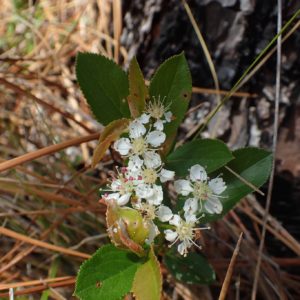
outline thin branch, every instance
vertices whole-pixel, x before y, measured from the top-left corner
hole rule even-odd
[[[264,196],[265,194],[254,185],[250,182],[245,179],[240,175],[230,168],[231,167],[225,166],[225,168],[235,176],[246,185],[248,186],[255,191],[261,195]]]
[[[219,296],[219,300],[224,300],[226,297],[227,293],[230,283],[236,261],[240,248],[241,243],[242,241],[243,233],[241,233],[239,237],[238,241],[232,256],[228,269],[223,283],[221,291]]]
[[[185,0],[182,0],[183,5],[186,11],[192,25],[200,43],[210,69],[211,75],[212,75],[216,91],[219,91],[220,87],[219,88],[219,83],[217,75],[213,61],[205,41],[198,25],[189,6]],[[221,100],[219,94],[217,92],[217,98],[218,104]]]
[[[281,36],[279,36],[277,40],[277,53],[276,76],[276,87],[275,104],[273,136],[273,155],[272,168],[268,188],[265,210],[263,218],[263,222],[262,235],[259,246],[257,264],[256,263],[255,273],[252,291],[251,298],[252,300],[256,299],[257,290],[261,264],[265,238],[266,234],[268,217],[269,212],[271,203],[275,171],[276,152],[277,144],[278,129],[279,119],[279,105],[281,96],[280,94],[281,72]],[[282,1],[278,0],[277,5],[278,5],[277,22],[277,30],[278,34],[281,30],[282,24]]]
[[[19,282],[4,284],[0,284],[0,290],[3,290],[13,288],[25,287],[37,285],[41,285],[42,284],[55,282],[64,281],[68,279],[72,279],[75,277],[69,276],[65,276],[63,277],[51,278],[35,280],[27,281],[23,282]]]
[[[34,151],[4,162],[0,163],[0,172],[16,167],[16,166],[24,163],[41,157],[47,155],[51,154],[69,147],[83,143],[89,142],[90,141],[99,139],[100,133],[94,133],[89,135],[77,138],[72,139],[58,144],[53,145]]]
[[[38,240],[31,238],[21,234],[17,233],[16,232],[3,227],[0,227],[0,234],[10,237],[17,240],[23,241],[30,244],[47,249],[61,253],[78,257],[84,258],[86,259],[92,257],[88,254],[73,250],[51,244]]]

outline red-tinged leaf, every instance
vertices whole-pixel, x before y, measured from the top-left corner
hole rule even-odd
[[[95,150],[94,151],[92,162],[92,167],[95,167],[98,162],[102,159],[105,154],[106,150],[108,149],[112,142],[119,138],[119,137],[127,128],[129,124],[130,120],[128,119],[123,118],[123,119],[116,120],[107,125],[100,136],[98,144]]]
[[[145,108],[146,100],[148,96],[148,89],[145,83],[145,81],[143,75],[136,59],[137,58],[133,58],[130,64],[128,78],[129,76],[129,89],[130,93],[128,97],[128,101],[129,107],[131,114],[132,117],[135,118],[141,115]]]

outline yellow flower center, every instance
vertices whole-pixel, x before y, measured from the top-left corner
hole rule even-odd
[[[153,169],[147,169],[143,170],[142,176],[145,183],[152,184],[154,184],[156,182],[157,178],[157,172]]]
[[[193,230],[193,223],[188,223],[184,221],[180,221],[183,223],[181,225],[176,228],[177,233],[180,240],[184,240],[184,239],[188,238],[192,239],[194,235]]]
[[[206,183],[202,182],[196,182],[194,185],[194,189],[193,193],[195,197],[196,198],[200,200],[206,200],[212,195],[212,191],[208,185]]]
[[[163,116],[165,112],[165,108],[163,104],[158,100],[154,100],[153,102],[149,102],[148,107],[147,105],[147,110],[146,110],[151,116],[152,117],[156,119],[161,119]]]
[[[148,203],[142,203],[140,208],[139,209],[141,213],[141,214],[145,219],[154,220],[156,216],[155,213],[155,206],[147,204]]]
[[[147,150],[147,143],[143,137],[139,137],[139,138],[133,140],[132,145],[132,149],[134,153],[134,154],[141,155]]]

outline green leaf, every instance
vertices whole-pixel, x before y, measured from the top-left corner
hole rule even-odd
[[[178,254],[174,254],[174,251],[167,253],[164,258],[164,262],[170,272],[177,280],[190,284],[209,284],[215,280],[215,273],[212,267],[208,262],[205,257],[197,253],[190,253],[185,257],[181,256]]]
[[[254,148],[243,148],[233,152],[234,158],[227,166],[237,173],[246,180],[258,188],[262,186],[267,180],[270,174],[272,165],[272,153],[262,149]],[[208,215],[201,220],[202,223],[213,221],[221,218],[233,208],[239,201],[242,198],[253,191],[253,189],[244,183],[229,171],[225,168],[220,169],[217,174],[223,173],[222,176],[228,188],[222,194],[223,212],[219,215]]]
[[[151,80],[149,89],[150,97],[149,101],[153,101],[152,97],[159,98],[161,99],[166,107],[169,105],[169,108],[176,119],[165,125],[167,137],[165,153],[168,153],[172,146],[178,128],[182,121],[187,110],[192,91],[192,82],[190,73],[187,62],[183,53],[172,57],[167,60],[160,66]]]
[[[148,96],[148,89],[145,83],[145,81],[142,73],[138,63],[135,57],[134,57],[131,62],[129,68],[128,79],[129,77],[129,87],[130,93],[128,97],[128,102],[131,114],[133,118],[139,117],[141,115],[145,108],[146,103],[146,99]]]
[[[161,299],[162,283],[162,277],[160,269],[160,265],[154,253],[153,248],[150,249],[148,261],[139,267],[135,275],[134,282],[133,281],[132,291],[136,298],[136,300],[157,300]]]
[[[120,299],[125,295],[130,292],[135,274],[138,267],[142,262],[142,260],[132,253],[128,251],[119,249],[111,245],[105,245],[98,250],[91,258],[83,263],[79,271],[76,282],[75,296],[82,300],[116,300]]]
[[[129,108],[126,99],[129,93],[129,87],[127,75],[122,69],[111,60],[103,56],[91,53],[78,53],[76,64],[76,75],[81,89],[97,120],[104,125],[106,125],[113,121],[124,117],[126,118],[130,117]]]
[[[201,140],[196,140],[189,142],[178,148],[167,157],[166,163],[166,167],[171,170],[175,171],[177,176],[185,176],[189,174],[188,169],[195,164],[199,164],[206,168],[207,173],[210,173],[220,168],[233,159],[233,155],[232,154],[224,143],[218,140],[206,139]]]

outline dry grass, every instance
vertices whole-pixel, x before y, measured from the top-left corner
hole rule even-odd
[[[8,298],[8,288],[13,288],[14,295],[28,295],[26,299],[39,299],[42,292],[45,299],[71,299],[74,286],[74,277],[82,261],[107,241],[105,227],[104,209],[97,201],[97,189],[104,183],[113,164],[113,159],[108,153],[96,170],[90,168],[91,159],[101,127],[93,119],[75,81],[74,58],[78,51],[98,52],[126,64],[128,59],[126,50],[120,43],[122,28],[122,14],[120,0],[106,1],[71,0],[67,1],[25,1],[23,6],[15,7],[13,1],[2,0],[0,16],[0,62],[0,99],[1,103],[0,124],[0,150],[2,161],[0,165],[0,223],[0,297]],[[229,299],[246,299],[251,290],[264,210],[254,197],[250,196],[246,199],[222,221],[215,224],[212,230],[203,236],[204,251],[217,271],[218,280],[211,289],[190,288],[175,282],[164,272],[170,288],[175,287],[173,294],[168,291],[164,293],[165,299],[211,299],[217,295],[222,285],[236,242],[243,230],[244,237],[232,276],[232,283],[227,291]],[[267,232],[281,241],[294,255],[288,258],[272,257],[264,252],[259,283],[259,294],[265,299],[293,299],[300,289],[299,277],[293,273],[293,267],[300,265],[300,245],[274,217],[270,216],[266,225]],[[193,91],[199,93],[216,93],[212,90],[194,87]],[[237,93],[237,97],[256,97],[246,93]],[[223,95],[227,91],[217,91]]]

